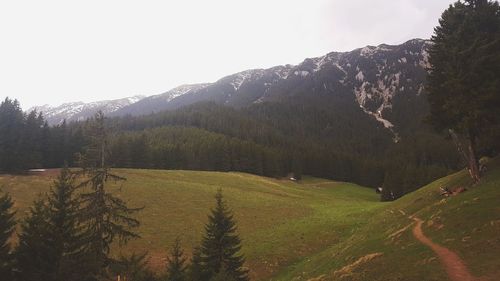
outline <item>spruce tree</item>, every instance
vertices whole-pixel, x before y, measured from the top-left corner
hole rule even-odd
[[[57,179],[54,183],[48,197],[49,219],[49,235],[53,237],[54,241],[55,260],[56,270],[54,274],[54,281],[76,280],[84,280],[86,273],[86,264],[88,261],[85,256],[83,251],[84,247],[84,238],[82,232],[82,227],[79,222],[79,218],[81,209],[79,200],[75,192],[76,187],[75,182],[76,175],[72,173],[68,168],[64,168]]]
[[[197,281],[204,280],[203,276],[203,270],[201,256],[201,251],[200,247],[194,247],[192,255],[191,262],[188,269],[188,280],[191,281]]]
[[[248,281],[248,271],[242,267],[245,261],[243,256],[239,254],[241,247],[241,241],[236,231],[236,225],[232,213],[228,208],[223,198],[221,190],[219,190],[215,197],[216,201],[216,205],[209,216],[209,221],[205,227],[205,235],[202,240],[201,247],[201,257],[202,271],[207,279],[209,280],[218,274],[223,270],[236,281]]]
[[[126,180],[125,178],[112,174],[106,160],[108,156],[108,143],[103,112],[98,112],[93,119],[87,123],[86,134],[89,140],[89,145],[85,148],[84,153],[80,155],[80,163],[83,169],[81,173],[87,178],[78,186],[84,188],[81,195],[82,209],[82,216],[83,222],[86,228],[86,237],[87,243],[86,252],[91,257],[92,263],[92,272],[95,278],[107,277],[108,266],[113,262],[109,255],[111,244],[117,240],[121,244],[126,243],[130,239],[140,237],[131,230],[139,226],[139,221],[130,216],[141,209],[127,208],[126,202],[121,199],[110,192],[106,188],[109,181],[122,181]]]
[[[133,253],[129,256],[121,256],[110,265],[111,277],[112,280],[116,280],[119,275],[121,280],[140,281],[153,281],[157,280],[152,272],[148,269],[147,258],[147,253],[139,254]]]
[[[167,261],[167,276],[166,281],[183,281],[187,280],[186,277],[186,268],[185,263],[186,259],[184,258],[180,243],[180,239],[178,237],[174,243]]]
[[[16,265],[15,270],[16,279],[24,281],[52,281],[56,280],[55,273],[58,267],[57,262],[57,251],[55,246],[56,242],[49,223],[50,216],[50,212],[45,198],[41,198],[36,200],[30,210],[29,216],[24,220],[21,226],[21,231],[19,237],[19,244],[15,252]]]
[[[222,267],[220,271],[209,280],[210,281],[235,281],[238,279],[235,279],[233,275],[224,267]]]
[[[24,116],[18,101],[7,98],[0,104],[0,171],[7,171],[9,172],[22,170],[24,165],[23,159],[19,157],[20,151],[22,148],[20,145],[22,139],[22,135],[24,127]]]
[[[15,224],[14,213],[12,210],[13,202],[8,194],[5,194],[0,197],[0,275],[8,279],[12,277],[11,275],[13,263],[13,258],[11,252],[11,247],[9,243],[9,240],[14,230]]]
[[[457,1],[443,13],[432,39],[429,61],[432,66],[428,77],[430,113],[429,120],[438,129],[449,129],[453,137],[454,133],[462,135],[454,140],[464,153],[472,179],[476,182],[480,180],[477,146],[478,142],[489,128],[500,123],[500,115],[497,111],[500,107],[500,8],[498,1],[478,0]],[[461,144],[462,140],[466,140],[466,145]]]

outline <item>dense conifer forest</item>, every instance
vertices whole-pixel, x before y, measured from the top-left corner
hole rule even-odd
[[[356,183],[372,187],[385,186],[384,199],[394,199],[432,180],[458,169],[463,165],[452,142],[443,138],[421,123],[401,134],[397,143],[393,135],[371,117],[351,106],[345,106],[337,100],[329,101],[326,96],[315,100],[298,100],[275,103],[266,103],[238,109],[208,102],[195,104],[177,110],[136,117],[130,116],[109,118],[105,121],[109,136],[109,164],[114,167],[161,169],[182,169],[216,171],[238,171],[273,177],[294,177],[300,179],[302,174]],[[0,108],[0,114],[10,118],[0,118],[0,146],[1,170],[22,172],[28,169],[61,167],[65,163],[75,167],[76,156],[86,148],[91,141],[88,133],[89,121],[49,126],[44,121],[43,115],[37,112],[23,113],[17,101],[5,99]]]

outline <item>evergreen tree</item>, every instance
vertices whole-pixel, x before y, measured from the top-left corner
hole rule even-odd
[[[223,266],[219,272],[210,279],[210,281],[237,281],[229,271]]]
[[[129,256],[122,256],[120,257],[110,265],[111,277],[112,280],[116,280],[119,275],[121,280],[126,281],[128,280],[133,281],[153,281],[157,280],[152,272],[148,269],[147,260],[147,253],[139,254],[134,253]]]
[[[139,221],[131,217],[131,215],[141,209],[129,209],[123,200],[109,192],[106,187],[109,180],[120,181],[126,180],[125,178],[112,174],[106,162],[108,153],[107,148],[107,134],[104,122],[104,116],[102,112],[98,112],[94,118],[87,123],[87,136],[89,139],[89,144],[85,149],[84,153],[80,156],[80,163],[83,168],[82,174],[88,178],[80,184],[80,187],[88,187],[81,195],[81,201],[83,205],[82,212],[82,218],[86,228],[87,250],[87,254],[91,257],[92,265],[92,272],[95,278],[106,277],[108,267],[112,261],[109,255],[111,245],[116,239],[122,244],[128,242],[129,239],[140,237],[131,230],[139,226]]]
[[[16,279],[24,281],[54,281],[56,278],[58,255],[55,247],[56,243],[55,238],[52,234],[51,227],[49,222],[50,218],[50,212],[45,199],[40,198],[34,202],[34,206],[31,207],[29,216],[24,221],[21,226],[21,231],[19,237],[19,244],[15,252],[16,266],[15,271]]]
[[[205,227],[205,235],[202,240],[201,249],[201,255],[202,272],[207,275],[205,277],[209,280],[225,269],[228,275],[232,277],[236,281],[244,281],[248,280],[248,271],[242,267],[245,261],[243,256],[239,254],[241,247],[241,242],[236,232],[236,224],[232,215],[223,198],[221,190],[216,193],[216,205],[209,216],[209,221]]]
[[[201,251],[200,247],[194,247],[192,255],[191,262],[188,269],[188,276],[189,276],[188,280],[191,281],[196,281],[205,280],[203,272],[201,256]]]
[[[175,241],[167,261],[167,276],[166,281],[186,281],[186,272],[185,259],[183,255],[183,251],[182,251],[179,237]]]
[[[15,224],[14,213],[12,210],[13,202],[8,194],[5,194],[0,197],[0,276],[8,279],[12,277],[11,275],[13,263],[13,258],[11,252],[11,248],[9,242],[9,240],[14,230]]]
[[[13,171],[18,171],[23,169],[23,160],[20,156],[20,146],[24,124],[24,116],[18,101],[7,98],[0,104],[0,170],[12,172]]]
[[[83,251],[84,243],[84,238],[82,234],[82,228],[79,222],[80,211],[81,207],[78,198],[75,194],[75,176],[68,168],[64,168],[55,182],[48,198],[49,218],[49,234],[54,240],[53,248],[56,260],[54,262],[56,266],[55,277],[54,281],[79,280],[84,280],[86,273],[86,266],[87,261]]]
[[[430,49],[430,59],[431,67],[429,77],[429,93],[428,97],[431,113],[429,119],[434,126],[439,129],[448,129],[455,133],[462,134],[467,141],[464,149],[471,176],[475,183],[481,178],[478,165],[477,142],[484,136],[483,132],[488,128],[500,122],[500,115],[498,111],[500,104],[500,9],[498,1],[478,0],[467,0],[464,2],[458,1],[447,9],[443,14],[432,38],[433,44]]]

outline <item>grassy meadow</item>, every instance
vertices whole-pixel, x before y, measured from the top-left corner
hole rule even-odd
[[[439,186],[451,189],[471,184],[465,170],[436,181],[393,202],[381,203],[373,190],[352,184],[307,177],[299,182],[266,178],[242,173],[116,169],[115,173],[125,177],[128,181],[109,187],[132,207],[145,207],[137,216],[142,224],[138,231],[143,238],[131,241],[125,248],[114,248],[114,254],[148,251],[151,266],[159,272],[163,270],[167,251],[178,235],[187,254],[199,243],[210,208],[214,205],[214,195],[220,187],[228,204],[234,212],[252,280],[315,281],[342,280],[358,281],[365,280],[404,281],[421,280],[431,281],[447,280],[446,274],[435,254],[411,235],[414,222],[408,217],[417,216],[425,221],[423,231],[432,240],[458,253],[475,276],[481,277],[481,281],[496,280],[500,274],[500,158],[488,163],[488,172],[479,184],[456,196],[445,198],[440,195]],[[14,197],[18,219],[22,218],[37,195],[47,191],[58,171],[50,171],[43,174],[26,176],[0,175],[0,186]]]
[[[500,280],[500,158],[487,163],[488,171],[479,184],[458,195],[446,198],[440,195],[439,187],[447,187],[452,190],[458,187],[466,187],[470,185],[470,177],[465,170],[438,180],[381,208],[359,229],[348,239],[316,253],[293,266],[285,268],[274,280],[309,280],[324,281],[331,280],[340,281],[344,280],[355,281],[367,280],[394,281],[398,280],[413,281],[434,281],[449,280],[435,254],[428,248],[419,243],[412,235],[413,222],[408,216],[415,216],[425,221],[423,228],[424,233],[435,242],[456,252],[465,262],[472,274],[482,281],[491,281]]]
[[[163,270],[167,252],[176,237],[180,237],[186,253],[190,253],[192,248],[199,243],[209,211],[215,202],[214,195],[218,189],[222,188],[225,199],[234,213],[243,243],[243,251],[250,269],[252,280],[265,280],[279,275],[282,270],[302,261],[329,246],[343,242],[365,224],[376,211],[384,207],[373,190],[352,184],[313,178],[307,178],[298,183],[287,180],[278,180],[240,173],[122,169],[115,169],[116,174],[126,177],[128,181],[110,186],[114,192],[127,201],[130,207],[145,207],[136,217],[142,222],[138,231],[142,238],[131,242],[123,248],[113,249],[116,254],[148,251],[151,266],[158,271]],[[0,175],[0,187],[13,197],[19,220],[26,215],[30,205],[38,195],[47,191],[51,183],[58,174],[53,170],[39,175]]]

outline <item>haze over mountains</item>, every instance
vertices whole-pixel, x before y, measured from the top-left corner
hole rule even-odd
[[[410,123],[415,115],[420,115],[426,99],[421,96],[424,89],[426,69],[429,66],[427,48],[431,42],[425,40],[414,39],[399,45],[390,45],[368,46],[348,52],[333,52],[321,57],[306,59],[298,65],[290,65],[278,66],[267,69],[256,69],[244,71],[224,77],[214,83],[183,85],[161,94],[147,97],[138,96],[116,100],[87,103],[67,103],[57,107],[43,106],[34,108],[44,113],[45,117],[51,125],[59,124],[65,119],[69,121],[76,121],[91,117],[98,109],[111,116],[141,115],[173,109],[203,101],[209,101],[238,108],[266,102],[278,102],[289,99],[314,97],[328,95],[354,106],[360,107],[365,113],[370,115],[391,131],[399,131]]]

